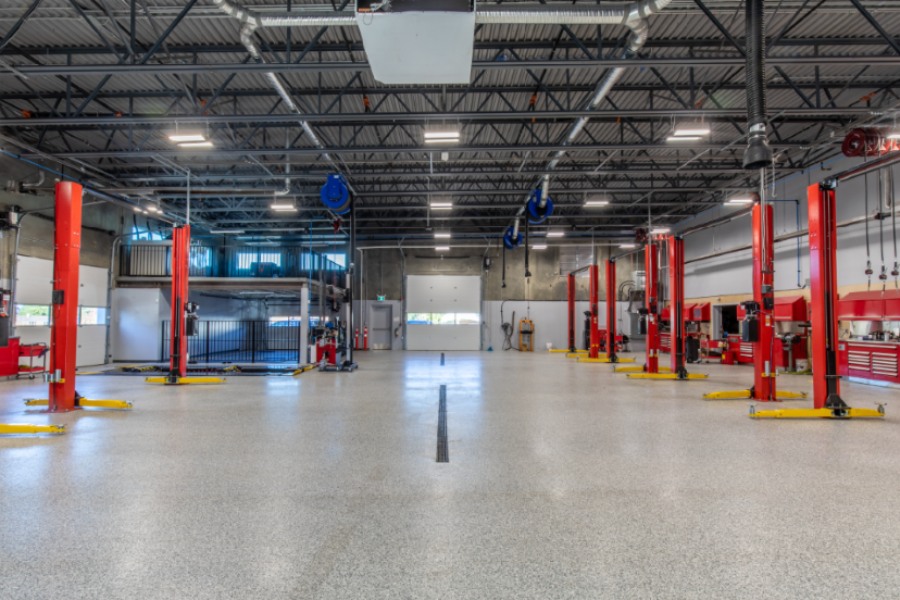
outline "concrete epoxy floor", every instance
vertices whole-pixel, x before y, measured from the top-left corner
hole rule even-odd
[[[637,382],[612,374],[609,365],[580,365],[559,355],[498,353],[448,354],[445,367],[433,353],[372,353],[360,357],[361,369],[353,374],[307,373],[298,378],[235,377],[219,387],[151,388],[135,377],[82,377],[77,387],[85,396],[127,398],[136,404],[132,413],[48,415],[23,411],[19,398],[46,395],[43,383],[0,383],[0,421],[61,422],[71,427],[62,438],[0,438],[0,597],[7,598],[648,598],[897,598],[900,594],[900,405],[890,405],[884,422],[755,422],[746,417],[748,401],[703,402],[702,392],[745,386],[753,374],[748,367],[695,366],[713,377],[707,382]],[[450,464],[435,463],[438,387],[448,384]],[[898,397],[897,391],[844,383],[844,398],[859,407]],[[786,389],[808,389],[809,378],[785,376],[778,380]]]

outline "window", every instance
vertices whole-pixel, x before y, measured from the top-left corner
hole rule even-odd
[[[153,232],[148,229],[142,229],[137,225],[133,225],[132,230],[132,239],[136,240],[159,241],[163,241],[163,235],[158,232]]]
[[[79,320],[79,325],[107,325],[107,311],[106,307],[93,307],[83,306],[80,307]]]
[[[239,270],[250,270],[254,263],[272,263],[280,267],[282,263],[280,252],[239,252],[236,254],[237,260],[237,266]]]
[[[329,270],[339,270],[334,267],[335,263],[340,269],[346,268],[347,258],[346,253],[325,253],[324,258],[331,262],[325,264],[327,265],[324,267]]]
[[[297,316],[279,316],[275,317],[270,317],[268,323],[269,327],[298,327],[301,322],[301,317]]]
[[[407,313],[407,324],[414,325],[479,325],[481,322],[480,314],[476,313]]]
[[[15,304],[15,326],[49,326],[51,321],[51,316],[50,305]]]

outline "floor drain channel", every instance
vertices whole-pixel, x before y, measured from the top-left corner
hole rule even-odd
[[[437,453],[436,462],[441,463],[449,463],[449,452],[447,432],[447,415],[446,411],[447,397],[447,390],[446,385],[441,385],[439,399],[439,412],[437,438]]]

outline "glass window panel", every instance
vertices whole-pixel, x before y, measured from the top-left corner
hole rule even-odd
[[[15,326],[49,326],[51,313],[49,305],[15,304]]]
[[[95,307],[81,306],[79,314],[79,325],[107,325],[107,309],[104,307]]]
[[[456,313],[432,313],[431,318],[433,324],[442,325],[452,325],[456,324]]]
[[[407,323],[410,324],[420,325],[424,324],[426,325],[431,324],[431,314],[427,313],[408,313],[407,318]]]
[[[480,313],[456,313],[456,323],[460,325],[479,325],[481,322]]]

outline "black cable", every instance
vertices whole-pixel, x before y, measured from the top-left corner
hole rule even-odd
[[[895,279],[895,288],[897,284],[896,278],[900,275],[900,265],[898,265],[898,245],[897,236],[896,213],[896,205],[893,186],[893,177],[890,178],[892,189],[890,190],[891,196],[891,202],[890,206],[891,210],[893,243],[894,259],[894,265],[891,274]]]
[[[865,234],[866,252],[867,260],[865,274],[867,275],[869,288],[871,285],[871,276],[873,272],[871,265],[870,252],[870,231],[869,226],[868,177],[867,173],[864,177],[864,206],[865,216],[864,214]]]
[[[884,245],[884,214],[882,210],[881,202],[884,196],[885,191],[882,178],[879,175],[879,201],[878,214],[880,243],[881,271],[878,278],[884,283],[887,279],[887,274],[885,262]]]

